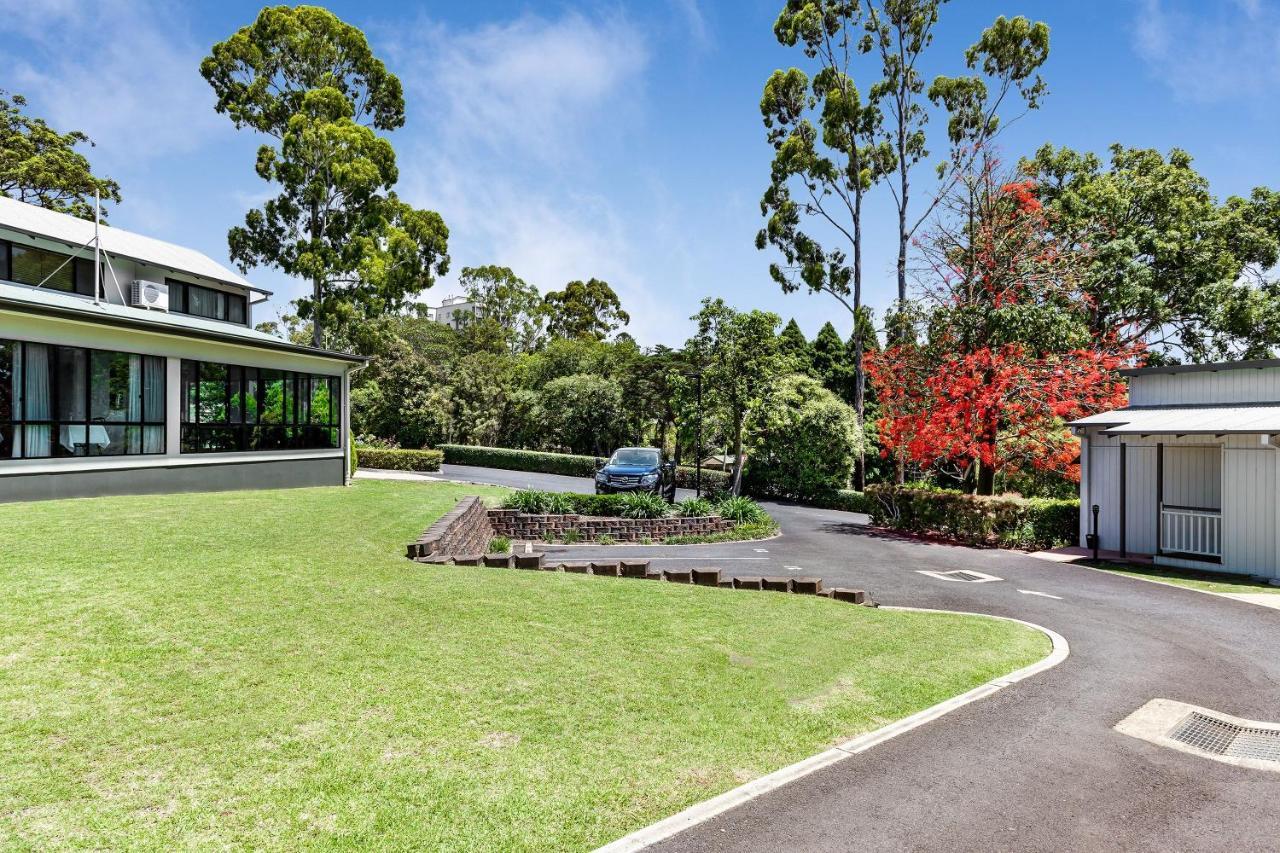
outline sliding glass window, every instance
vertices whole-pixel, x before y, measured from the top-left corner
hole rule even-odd
[[[227,364],[184,360],[182,364],[182,453],[257,451],[293,449],[326,449],[339,447],[341,378]]]
[[[0,340],[0,458],[46,458],[159,454],[165,453],[165,358],[137,354],[6,340]]]

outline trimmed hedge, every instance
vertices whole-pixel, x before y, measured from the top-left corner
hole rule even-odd
[[[443,452],[444,463],[581,477],[593,477],[597,468],[596,457],[490,447],[447,444],[439,444],[436,449]]]
[[[820,496],[805,502],[810,505],[828,509],[868,514],[872,514],[875,500],[870,494],[850,489],[843,489],[828,495]]]
[[[419,450],[409,449],[385,449],[362,447],[358,449],[360,466],[368,468],[377,469],[430,472],[439,471],[444,454],[438,450],[424,449]]]
[[[597,458],[590,456],[467,445],[441,444],[436,448],[444,453],[444,463],[571,476],[593,478],[597,470]],[[727,473],[703,469],[702,474],[703,491],[722,491],[728,488],[729,478]],[[676,472],[676,483],[679,488],[693,489],[696,481],[696,468],[681,465]]]
[[[1077,539],[1079,500],[1070,500],[1005,496],[983,497],[948,491],[926,490],[895,486],[869,486],[866,492],[873,523],[901,531],[941,535],[971,545],[986,545],[1030,549],[1050,548],[1073,542]]]

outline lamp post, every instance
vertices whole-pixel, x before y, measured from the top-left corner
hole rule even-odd
[[[701,498],[702,438],[703,425],[702,402],[702,384],[703,376],[701,372],[689,372],[682,375],[688,378],[694,379],[696,383],[696,401],[697,419],[695,452],[696,456],[695,489],[697,498]]]

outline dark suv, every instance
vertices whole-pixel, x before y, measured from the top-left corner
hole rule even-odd
[[[606,463],[596,471],[595,488],[597,494],[608,494],[622,492],[648,492],[662,497],[671,502],[675,500],[675,464],[664,460],[661,451],[656,448],[619,448]]]

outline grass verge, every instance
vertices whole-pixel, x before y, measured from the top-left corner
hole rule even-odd
[[[744,541],[764,539],[774,536],[780,528],[772,519],[769,523],[739,525],[730,530],[712,534],[702,535],[689,535],[665,537],[660,544],[675,545],[705,544]]]
[[[1037,631],[995,620],[865,609],[820,599],[497,569],[419,566],[402,558],[402,546],[464,494],[496,494],[474,486],[370,480],[345,488],[117,498],[0,506],[0,849],[97,848],[319,847],[539,850],[590,848],[859,733],[919,710],[1044,656],[1049,642]]]
[[[1234,575],[1225,573],[1154,566],[1103,564],[1094,567],[1119,574],[1160,581],[1176,585],[1217,593],[1263,593],[1280,594],[1280,587],[1273,586],[1246,576]]]

